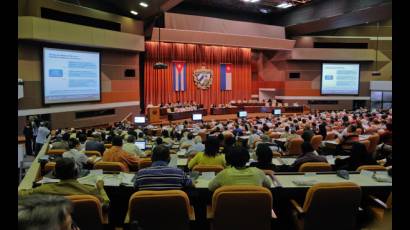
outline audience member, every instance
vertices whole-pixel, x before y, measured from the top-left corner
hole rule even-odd
[[[127,141],[124,145],[123,143],[122,149],[130,155],[136,157],[136,156],[140,157],[144,157],[147,155],[135,144],[136,140],[136,139],[134,135],[128,135],[127,140]]]
[[[103,180],[98,180],[95,186],[87,185],[79,183],[77,180],[78,175],[80,170],[75,162],[72,158],[61,158],[56,161],[55,171],[55,177],[61,181],[57,183],[53,183],[43,184],[38,187],[32,189],[24,190],[20,190],[19,193],[20,196],[24,196],[32,194],[41,194],[60,195],[64,196],[73,195],[91,195],[96,196],[106,207],[109,203],[109,199],[104,189],[104,184]]]
[[[305,142],[307,141],[303,142],[301,146],[302,150],[302,154],[298,156],[294,163],[291,166],[291,167],[294,171],[298,171],[300,166],[304,163],[309,162],[327,162],[326,158],[322,156],[320,156],[314,153],[314,150],[310,142]]]
[[[256,149],[257,162],[253,162],[249,165],[252,167],[256,167],[260,169],[266,170],[270,170],[274,171],[275,170],[275,166],[276,165],[272,164],[272,157],[273,159],[272,151],[269,146],[270,145],[264,144],[259,144],[257,148]]]
[[[205,142],[205,151],[203,152],[198,152],[193,159],[190,160],[188,164],[188,168],[191,169],[196,165],[220,165],[224,167],[225,167],[226,163],[224,154],[222,154],[218,153],[219,149],[219,142],[217,138],[215,137],[208,137],[206,141]]]
[[[257,185],[266,187],[270,188],[272,183],[265,175],[263,171],[257,168],[253,167],[246,167],[246,163],[250,160],[249,152],[244,148],[235,146],[231,152],[231,166],[225,169],[220,172],[209,182],[208,187],[210,191],[214,191],[218,188],[222,186],[229,185]]]
[[[32,195],[18,199],[18,229],[21,230],[80,230],[73,222],[71,214],[73,208],[71,202],[66,198],[62,196],[42,195]]]
[[[123,163],[127,170],[128,172],[129,170],[129,166],[137,166],[139,161],[139,157],[137,156],[132,156],[130,155],[122,149],[123,141],[122,137],[117,135],[112,138],[112,147],[104,152],[102,160],[104,161],[111,162],[118,162]]]
[[[93,133],[92,135],[92,139],[87,141],[85,145],[85,150],[88,151],[97,151],[103,154],[105,150],[104,144],[105,143],[101,142],[101,135],[98,133]]]
[[[178,168],[168,166],[170,159],[170,153],[169,148],[163,145],[158,145],[153,152],[151,157],[152,163],[151,167],[145,168],[139,170],[135,177],[135,188],[142,190],[158,190],[175,189],[179,189],[190,186],[194,186],[190,178],[188,178],[184,171]]]

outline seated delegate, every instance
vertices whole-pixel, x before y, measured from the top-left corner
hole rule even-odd
[[[222,186],[229,185],[254,185],[263,186],[269,188],[271,187],[272,183],[265,175],[263,171],[257,168],[253,167],[246,167],[246,163],[250,160],[249,152],[245,148],[236,146],[232,148],[230,156],[231,167],[226,168],[220,172],[209,182],[208,187],[211,192]]]
[[[188,177],[184,171],[178,168],[168,166],[170,159],[170,152],[169,148],[163,145],[159,145],[154,149],[151,157],[152,161],[152,165],[150,167],[139,170],[135,177],[135,182],[134,186],[140,190],[157,190],[176,189],[180,189],[186,187],[192,186],[192,180]]]

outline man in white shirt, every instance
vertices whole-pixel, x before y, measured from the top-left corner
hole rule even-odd
[[[63,153],[63,158],[72,158],[81,170],[87,163],[93,163],[96,157],[95,156],[90,159],[83,153],[79,151],[81,147],[80,144],[80,143],[77,139],[73,138],[70,138],[69,142],[69,146],[70,150]]]
[[[135,156],[141,157],[145,157],[146,155],[136,144],[135,146],[136,137],[132,135],[128,135],[127,139],[127,143],[123,144],[122,149],[130,155]]]
[[[36,139],[35,152],[36,157],[37,155],[41,149],[46,140],[48,135],[50,134],[50,130],[46,127],[46,123],[45,122],[41,122],[40,124],[40,128],[39,126],[38,131]]]

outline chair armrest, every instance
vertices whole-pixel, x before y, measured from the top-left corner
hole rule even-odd
[[[290,201],[293,206],[293,207],[297,212],[299,217],[300,216],[304,214],[303,208],[295,201],[295,200],[291,199]]]
[[[387,204],[383,202],[379,199],[373,196],[374,195],[369,195],[370,200],[371,200],[380,207],[384,209],[388,209]]]
[[[207,214],[207,219],[213,219],[214,218],[214,214],[212,208],[212,206],[211,205],[207,205],[207,211],[206,216]]]
[[[130,222],[130,216],[128,210],[125,218],[124,223],[125,224],[129,224]]]
[[[195,221],[195,214],[194,207],[191,205],[188,211],[189,219],[191,221]]]

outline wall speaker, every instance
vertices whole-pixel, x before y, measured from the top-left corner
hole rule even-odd
[[[299,79],[300,77],[300,73],[296,72],[290,72],[289,74],[289,78],[292,79]]]
[[[135,69],[126,69],[124,75],[126,77],[135,77]]]

